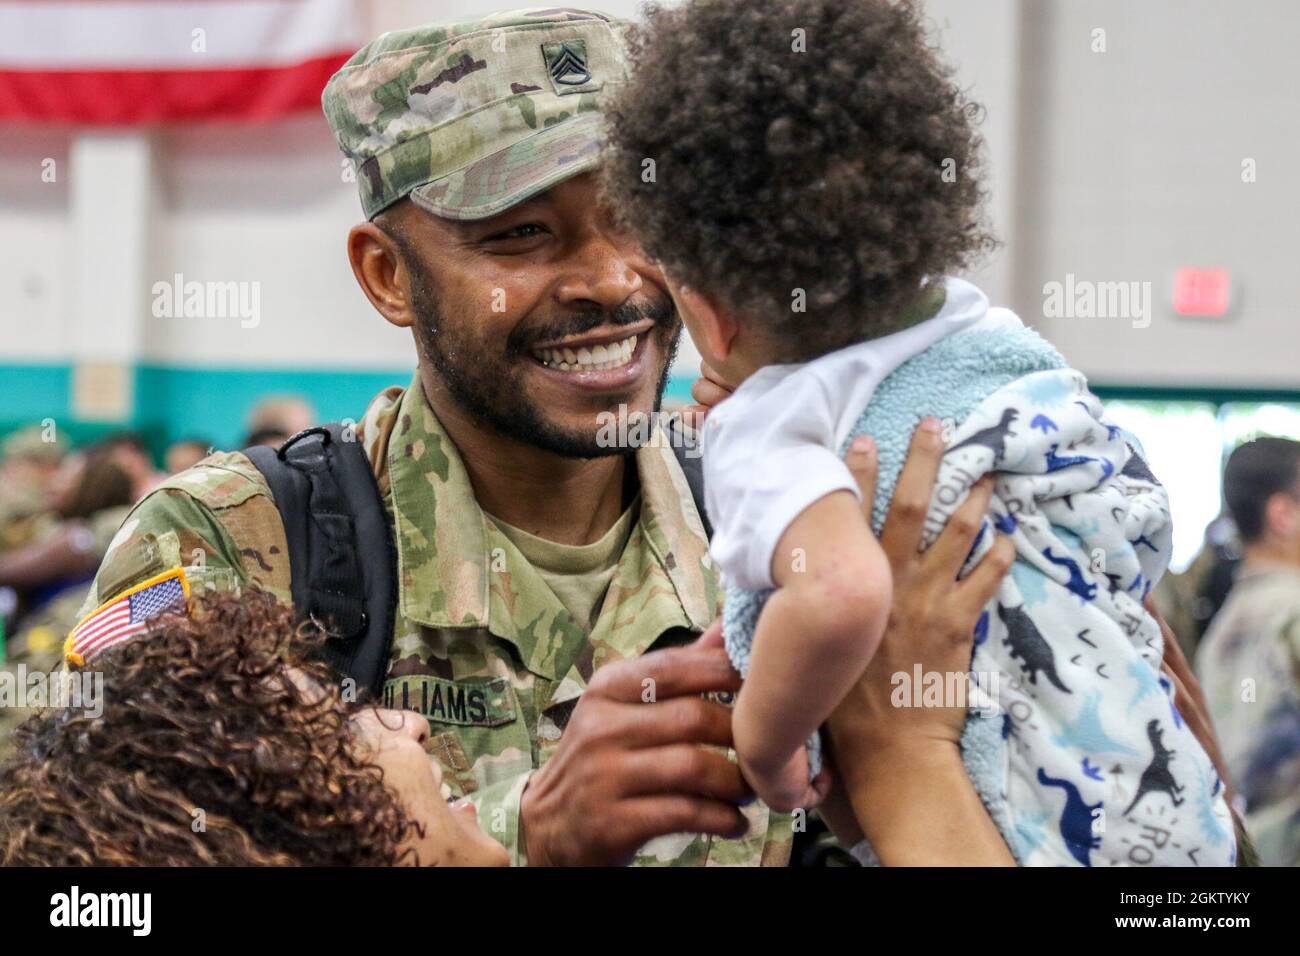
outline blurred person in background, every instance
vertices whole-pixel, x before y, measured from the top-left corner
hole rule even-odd
[[[1235,525],[1226,511],[1207,526],[1202,547],[1190,565],[1182,573],[1166,575],[1153,592],[1156,605],[1177,635],[1184,654],[1193,659],[1202,639],[1214,618],[1225,603],[1241,559],[1241,545]]]
[[[3,668],[10,671],[22,664],[28,672],[53,670],[59,665],[64,637],[77,622],[79,609],[93,575],[135,499],[133,478],[120,464],[120,449],[102,444],[66,457],[50,483],[51,511],[40,516],[39,529],[27,545],[0,554],[0,588],[11,588],[19,597],[16,629],[6,641]],[[28,715],[26,710],[15,708],[0,709],[0,753],[4,753],[9,730]]]
[[[316,411],[313,405],[305,399],[293,396],[276,396],[263,399],[256,404],[249,414],[246,437],[241,447],[261,445],[277,447],[293,435],[317,424]]]
[[[54,433],[47,433],[41,426],[33,425],[10,434],[0,446],[0,554],[26,543],[32,538],[41,517],[50,507],[49,486],[67,450],[66,443]]]
[[[131,501],[139,500],[155,488],[167,476],[156,468],[153,458],[144,440],[139,434],[129,431],[119,431],[111,434],[98,442],[94,448],[106,452],[108,456],[129,478],[131,486]]]
[[[37,600],[46,589],[57,588],[70,579],[84,582],[97,566],[103,550],[97,555],[90,539],[106,535],[103,542],[105,547],[133,502],[134,482],[114,448],[98,445],[86,451],[74,453],[66,458],[52,476],[48,489],[48,509],[40,514],[29,542],[0,555],[0,585],[12,587]]]
[[[262,428],[248,433],[243,440],[240,447],[245,448],[260,446],[265,446],[278,449],[295,432],[288,432],[278,428]]]
[[[213,446],[205,440],[196,438],[178,440],[169,446],[164,455],[164,465],[167,475],[173,475],[192,467],[211,453]]]
[[[1264,865],[1300,865],[1300,442],[1267,436],[1240,445],[1229,457],[1222,480],[1227,507],[1242,537],[1242,560],[1234,585],[1199,649],[1197,664],[1224,755],[1244,805],[1246,823]]]

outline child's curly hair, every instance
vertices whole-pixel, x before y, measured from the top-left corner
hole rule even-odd
[[[912,0],[691,0],[679,8],[648,7],[646,24],[630,33],[631,80],[611,108],[605,182],[607,197],[620,221],[673,276],[760,323],[787,362],[804,360],[895,330],[926,278],[958,270],[995,245],[983,227],[977,106],[967,101],[929,43]],[[805,290],[806,313],[792,310],[796,289]],[[795,52],[798,30],[802,30],[807,52]],[[647,158],[654,161],[654,179],[645,174]]]
[[[15,730],[16,750],[0,768],[0,865],[319,865],[391,864],[404,860],[403,841],[419,831],[382,780],[382,772],[357,750],[337,682],[324,666],[309,659],[316,638],[295,626],[292,610],[264,592],[245,590],[240,596],[210,594],[191,608],[191,616],[171,615],[145,633],[105,652],[88,665],[104,673],[103,714],[97,718],[75,709],[48,709]]]

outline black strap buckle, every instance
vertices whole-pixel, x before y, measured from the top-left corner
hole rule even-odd
[[[328,428],[321,426],[315,426],[303,430],[288,438],[276,451],[277,457],[282,461],[287,461],[287,453],[296,443],[312,435],[318,434],[322,436],[322,447],[328,446],[332,441],[332,436]]]

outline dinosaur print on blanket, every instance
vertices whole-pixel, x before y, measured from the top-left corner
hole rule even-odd
[[[1058,444],[1052,444],[1044,455],[1047,473],[1051,473],[1096,461],[1097,459],[1087,456],[1061,456],[1057,454]]]
[[[1095,812],[1102,808],[1103,803],[1089,804],[1085,802],[1076,786],[1071,781],[1051,777],[1040,767],[1036,773],[1040,785],[1060,788],[1066,793],[1066,802],[1059,821],[1059,829],[1066,846],[1073,857],[1083,866],[1091,866],[1090,852],[1101,848],[1101,838],[1094,830]]]
[[[1037,673],[1042,672],[1049,682],[1064,693],[1071,693],[1057,674],[1053,651],[1023,607],[1009,607],[998,603],[998,617],[1005,623],[1007,632],[1003,643],[1008,647],[1012,658],[1018,658],[1026,679],[1037,686]]]
[[[1138,480],[1151,485],[1158,485],[1158,481],[1150,470],[1143,458],[1130,447],[1130,456],[1120,472],[1122,476]]]
[[[1086,580],[1078,563],[1069,557],[1056,555],[1049,546],[1043,550],[1043,555],[1046,560],[1055,565],[1066,568],[1069,573],[1069,579],[1066,585],[1067,589],[1078,596],[1084,601],[1091,601],[1096,597],[1097,585],[1091,583]]]
[[[1158,683],[1159,629],[1143,612],[1141,601],[1166,568],[1170,543],[1167,495],[1149,471],[1136,438],[1105,421],[1100,404],[1076,373],[1062,372],[1051,389],[1042,376],[992,395],[954,431],[932,500],[931,511],[950,515],[963,493],[982,474],[995,473],[997,480],[987,531],[1011,535],[1019,557],[991,606],[988,632],[975,647],[971,670],[997,670],[1004,682],[999,733],[1013,783],[1003,783],[1017,825],[1031,814],[1050,814],[1051,825],[1034,841],[1019,840],[1014,826],[1007,837],[1021,863],[1032,865],[1144,865],[1227,864],[1233,857],[1231,838],[1214,845],[1196,814],[1175,812],[1158,794],[1184,801],[1180,811],[1204,803],[1214,821],[1231,834],[1231,824],[1224,800],[1209,793],[1214,770],[1195,740],[1170,719],[1172,690]],[[1140,767],[1129,777],[1107,771],[1117,757],[1126,763],[1151,762],[1141,796],[1134,802]],[[1090,819],[1104,791],[1109,812],[1104,829]],[[1157,718],[1162,752],[1150,743],[1146,726]],[[974,446],[991,449],[998,462],[963,451]],[[974,557],[986,550],[993,536],[985,533]],[[1144,822],[1158,815],[1161,829],[1153,832]]]
[[[983,446],[994,452],[994,464],[1000,464],[1005,456],[1006,441],[1008,437],[1014,437],[1015,433],[1010,431],[1010,426],[1018,417],[1019,413],[1013,408],[1009,408],[1004,411],[998,424],[979,431],[962,441],[948,448],[948,453],[972,446]]]
[[[1180,796],[1184,790],[1183,786],[1178,784],[1169,768],[1169,763],[1175,751],[1165,747],[1162,742],[1163,733],[1158,719],[1151,719],[1147,726],[1147,735],[1153,749],[1153,756],[1151,761],[1142,773],[1136,794],[1129,806],[1123,813],[1126,817],[1148,793],[1163,792],[1168,796],[1175,807],[1181,805],[1184,798]]]
[[[1159,683],[1162,631],[1142,607],[1142,597],[1165,573],[1171,547],[1168,495],[1148,470],[1138,438],[1109,423],[1081,373],[1067,368],[1043,369],[989,386],[985,365],[960,365],[980,341],[1004,343],[1000,332],[958,347],[965,333],[951,337],[952,346],[918,355],[881,383],[853,431],[882,441],[882,483],[872,518],[877,534],[883,526],[910,435],[920,415],[952,422],[924,523],[921,549],[933,546],[976,482],[991,476],[994,493],[968,563],[974,566],[1000,536],[1010,539],[1017,557],[976,624],[969,671],[997,679],[986,709],[972,705],[961,744],[964,764],[1012,852],[1022,866],[1230,865],[1235,853],[1231,816],[1221,792],[1214,792],[1214,767],[1187,726],[1172,718],[1172,688]],[[1147,733],[1156,719],[1160,750]]]

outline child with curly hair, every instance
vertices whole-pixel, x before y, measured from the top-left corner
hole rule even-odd
[[[876,456],[881,479],[872,521],[879,534],[912,431],[918,424],[948,445],[925,524],[926,547],[979,483],[995,483],[972,562],[1004,535],[1014,544],[1017,561],[979,622],[971,671],[981,679],[968,701],[991,719],[969,719],[962,747],[969,774],[1020,863],[1030,864],[1228,864],[1236,847],[1220,778],[1173,704],[1173,686],[1160,673],[1163,634],[1141,603],[1168,563],[1171,530],[1165,493],[1146,467],[1137,440],[1105,420],[1099,402],[1054,349],[970,283],[951,276],[994,245],[983,225],[978,116],[927,39],[916,4],[902,0],[690,0],[680,7],[652,8],[628,45],[633,75],[611,112],[605,179],[610,206],[664,268],[676,305],[711,373],[735,392],[710,413],[704,432],[705,504],[715,532],[711,550],[728,583],[724,630],[731,657],[746,678],[732,718],[739,764],[760,797],[780,810],[809,805],[823,794],[814,735],[874,653],[889,612],[890,582],[879,544],[861,519],[847,455]],[[923,705],[922,687],[897,674],[900,706]]]

